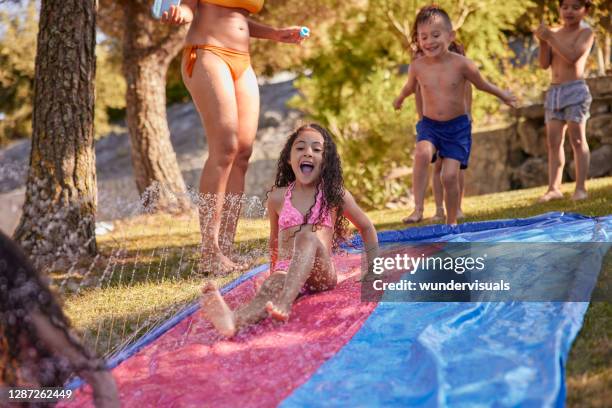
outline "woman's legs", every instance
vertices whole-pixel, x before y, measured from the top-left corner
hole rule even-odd
[[[539,202],[546,202],[551,200],[563,198],[563,195],[560,190],[563,170],[565,163],[565,155],[563,146],[565,134],[565,123],[554,119],[547,122],[546,124],[548,151],[548,159],[549,183],[547,192],[539,199]]]
[[[308,230],[298,232],[295,237],[293,253],[291,261],[282,290],[277,301],[271,300],[266,304],[266,308],[273,318],[284,321],[288,320],[291,307],[304,284],[308,284],[309,289],[316,291],[330,290],[337,284],[337,276],[328,250],[313,231]]]
[[[234,83],[237,104],[238,124],[237,138],[238,142],[238,150],[230,172],[226,193],[226,198],[222,214],[220,241],[220,246],[224,254],[230,255],[240,214],[245,184],[245,177],[258,126],[259,110],[259,91],[257,79],[253,70],[250,66]]]
[[[567,128],[574,155],[575,165],[575,173],[576,185],[572,200],[581,200],[587,198],[586,181],[588,174],[590,159],[590,153],[588,144],[586,138],[586,122],[580,123],[572,122],[568,122]]]
[[[239,151],[238,128],[238,112],[233,79],[225,62],[217,56],[209,52],[198,50],[198,57],[194,66],[192,77],[188,76],[183,66],[183,80],[191,95],[206,130],[209,154],[200,178],[200,192],[204,202],[200,203],[200,221],[202,237],[202,260],[201,267],[207,272],[224,273],[237,266],[223,254],[219,245],[219,238],[222,208],[231,170]]]

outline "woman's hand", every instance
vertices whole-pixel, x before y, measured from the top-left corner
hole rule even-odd
[[[288,27],[284,28],[276,29],[275,34],[273,40],[278,42],[299,44],[307,38],[300,36],[300,31],[302,27],[298,26]]]
[[[161,22],[167,24],[179,25],[186,24],[187,20],[181,7],[172,5],[168,10],[163,13],[160,19]]]

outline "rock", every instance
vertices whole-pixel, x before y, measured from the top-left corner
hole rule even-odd
[[[538,157],[534,157],[526,160],[518,169],[516,175],[520,183],[521,188],[535,187],[548,184],[548,178],[547,159]]]
[[[591,138],[595,138],[599,140],[604,144],[610,144],[612,141],[612,113],[607,114],[599,115],[593,117],[588,120],[586,129],[587,141]]]
[[[612,145],[605,145],[591,152],[590,165],[588,175],[589,178],[600,177],[610,175],[612,174]],[[575,161],[572,161],[568,167],[568,172],[572,180],[574,180],[575,168]]]
[[[528,157],[523,150],[519,148],[520,149],[514,149],[509,152],[508,159],[508,163],[510,167],[517,167],[521,165]]]
[[[529,119],[539,119],[544,120],[544,108],[543,104],[535,104],[537,105],[532,105],[519,108],[517,111],[519,116]]]
[[[605,77],[587,78],[587,83],[589,87],[591,93],[594,98],[600,97],[608,94],[612,94],[612,76],[605,76]]]
[[[2,215],[0,218],[0,230],[10,236],[16,228],[21,217],[23,203],[25,199],[25,188],[19,188],[7,193],[0,192],[0,204],[2,208]]]
[[[590,113],[592,117],[597,115],[604,114],[608,113],[612,111],[612,97],[607,97],[609,98],[595,99],[593,100],[590,109]]]
[[[599,177],[612,174],[612,145],[605,145],[594,151],[591,154],[590,166],[589,171],[589,177]]]
[[[519,136],[521,149],[526,153],[532,156],[540,157],[546,155],[547,148],[546,143],[546,135],[545,130],[540,121],[529,119],[519,121],[519,123],[517,131]]]
[[[472,151],[468,170],[466,172],[465,190],[467,195],[475,195],[508,190],[510,187],[510,178],[512,171],[507,161],[512,139],[515,135],[515,126],[505,128],[475,133],[473,135]]]
[[[263,114],[259,121],[260,128],[276,127],[279,126],[283,119],[281,113],[274,111],[268,111]]]

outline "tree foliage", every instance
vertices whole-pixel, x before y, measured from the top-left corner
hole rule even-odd
[[[38,24],[38,14],[35,1],[30,1],[22,6],[17,6],[21,12],[14,15],[0,11],[0,24],[4,29],[0,34],[0,119],[0,144],[16,139],[30,137],[32,130],[32,109],[34,70]],[[95,122],[96,137],[99,138],[110,131],[108,109],[123,109],[125,105],[125,81],[122,76],[118,50],[111,38],[97,43],[96,101]]]
[[[305,64],[313,73],[298,79],[297,84],[302,96],[293,101],[293,105],[305,111],[314,119],[333,129],[337,135],[348,187],[353,189],[361,203],[373,207],[380,206],[398,194],[408,190],[410,180],[406,178],[389,179],[397,168],[411,165],[411,152],[414,145],[414,126],[417,118],[412,100],[399,113],[392,110],[391,103],[400,90],[406,76],[399,71],[411,60],[407,49],[413,20],[418,10],[430,2],[393,0],[371,0],[341,3],[338,17],[331,15],[312,31],[321,37]],[[503,86],[507,85],[502,61],[511,55],[505,32],[511,31],[517,20],[532,3],[528,2],[510,1],[501,3],[491,0],[463,0],[459,1],[442,1],[438,3],[449,13],[458,32],[458,40],[466,46],[468,56],[476,62],[485,76]],[[475,120],[480,120],[485,115],[499,111],[499,102],[475,92]]]
[[[34,74],[34,63],[36,51],[36,37],[38,30],[38,23],[37,12],[33,2],[25,10],[24,16],[12,17],[6,12],[0,12],[0,24],[4,29],[1,35],[0,44],[0,113],[1,117],[0,124],[0,143],[31,135],[32,98]]]

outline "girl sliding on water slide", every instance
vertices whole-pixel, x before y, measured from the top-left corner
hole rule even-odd
[[[372,265],[378,251],[377,235],[373,224],[359,207],[350,193],[344,189],[341,162],[329,131],[315,124],[301,126],[288,139],[279,159],[276,180],[268,198],[268,208],[270,223],[270,252],[272,273],[263,284],[253,300],[234,311],[230,310],[217,288],[211,281],[203,286],[202,310],[205,316],[221,334],[231,337],[243,326],[257,322],[269,316],[282,321],[288,320],[292,304],[303,288],[316,292],[335,288],[337,277],[331,253],[347,235],[347,219],[353,223],[363,238],[368,265]]]

